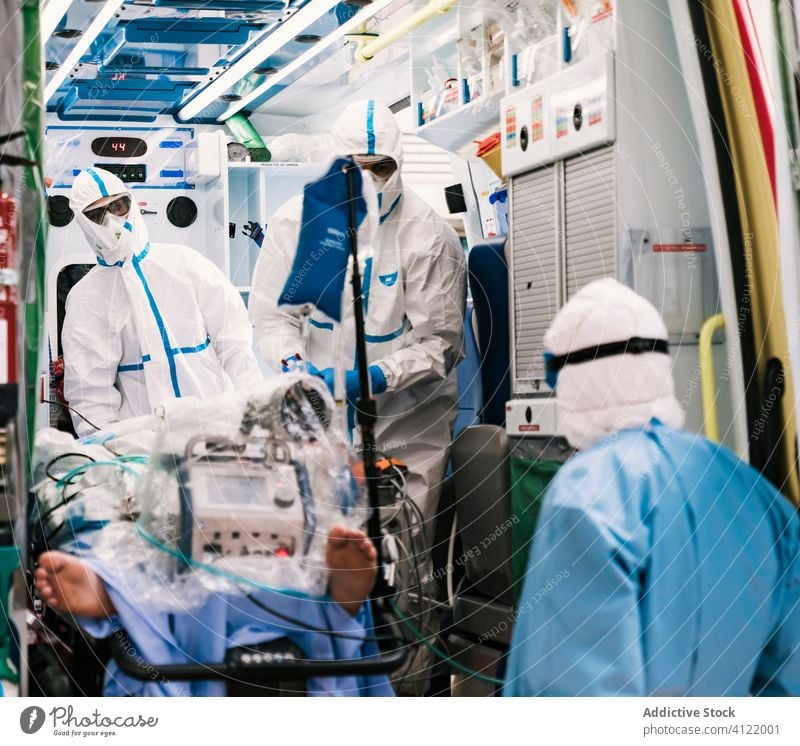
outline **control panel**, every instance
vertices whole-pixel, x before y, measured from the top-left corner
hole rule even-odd
[[[147,168],[146,164],[130,164],[108,163],[95,163],[94,166],[105,170],[117,176],[125,183],[145,183],[147,179]]]
[[[195,188],[187,182],[186,149],[194,138],[194,130],[188,127],[156,128],[112,128],[54,125],[46,128],[48,151],[46,175],[53,180],[53,188],[70,188],[75,178],[83,169],[93,166],[110,171],[133,188],[190,189]]]

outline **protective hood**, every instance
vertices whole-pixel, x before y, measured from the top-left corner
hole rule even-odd
[[[559,374],[556,391],[561,431],[573,447],[584,450],[599,440],[618,431],[647,425],[654,417],[669,427],[676,428],[683,426],[684,414],[675,396],[671,356],[658,352],[646,352],[641,354],[620,354],[584,362],[565,365]],[[650,303],[629,288],[612,279],[602,279],[589,284],[576,294],[557,314],[544,338],[544,350],[557,356],[598,345],[624,341],[635,337],[667,340],[667,330],[659,313]]]
[[[380,155],[390,157],[397,163],[397,169],[385,183],[378,186],[378,200],[381,222],[395,209],[402,195],[402,134],[389,108],[371,99],[352,103],[346,107],[337,120],[330,135],[330,153],[335,156],[366,155]]]
[[[142,253],[148,242],[147,229],[132,193],[118,177],[100,168],[89,168],[78,174],[74,182],[70,195],[70,206],[76,216],[77,222],[101,264],[112,266],[124,261],[134,254]],[[131,209],[127,219],[121,219],[106,213],[103,225],[99,225],[91,221],[83,214],[83,210],[96,201],[102,198],[121,194],[129,196],[131,203]]]

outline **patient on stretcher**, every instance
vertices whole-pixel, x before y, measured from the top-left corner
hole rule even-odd
[[[54,610],[70,614],[89,635],[103,639],[122,629],[142,658],[154,665],[223,662],[229,649],[289,638],[311,660],[358,659],[378,654],[369,605],[364,603],[375,583],[377,551],[361,528],[367,511],[348,465],[348,446],[332,421],[333,404],[326,389],[307,377],[284,377],[262,383],[256,391],[234,393],[206,402],[176,400],[157,422],[120,426],[79,442],[58,431],[41,431],[37,437],[34,468],[38,483],[36,525],[43,536],[33,581],[43,601]],[[108,696],[217,696],[225,694],[224,681],[138,681],[126,675],[111,660],[106,671],[104,693]],[[394,693],[383,675],[351,675],[309,679],[308,694],[385,696]]]

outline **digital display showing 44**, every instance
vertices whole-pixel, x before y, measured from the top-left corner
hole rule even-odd
[[[93,140],[91,144],[92,152],[96,155],[104,157],[131,158],[137,158],[146,154],[147,150],[147,144],[143,139],[132,137],[101,137]]]

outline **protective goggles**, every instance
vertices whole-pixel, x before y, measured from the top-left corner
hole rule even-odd
[[[559,372],[565,365],[587,362],[607,357],[624,354],[641,354],[650,352],[669,353],[667,340],[633,337],[628,340],[603,344],[574,351],[560,356],[556,356],[548,352],[544,352],[545,367],[546,371],[545,376],[546,384],[555,391]]]
[[[393,174],[397,168],[397,164],[392,158],[384,156],[357,155],[353,157],[359,167],[363,170],[372,172],[378,178],[387,178]]]
[[[107,212],[117,217],[125,217],[129,214],[131,206],[131,198],[127,195],[120,195],[104,205],[85,209],[83,213],[90,221],[102,226]]]

